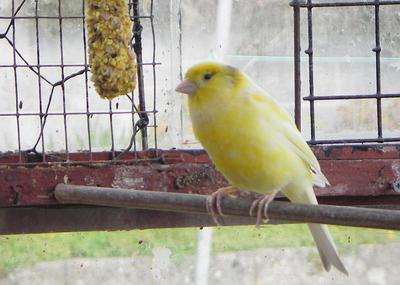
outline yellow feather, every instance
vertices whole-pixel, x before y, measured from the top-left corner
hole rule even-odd
[[[188,93],[189,109],[194,133],[206,150],[217,168],[232,185],[244,190],[267,194],[277,189],[281,190],[290,200],[302,203],[316,204],[317,201],[312,187],[314,174],[319,187],[329,183],[322,173],[318,162],[311,150],[287,113],[274,99],[256,85],[240,71],[232,67],[216,63],[204,63],[191,67],[186,74],[185,81],[176,89]],[[337,254],[335,246],[326,226],[316,225],[310,225],[310,229],[317,244],[324,266],[328,271],[332,264],[342,272],[347,273]]]
[[[242,74],[235,70],[234,74],[223,72],[217,75],[205,86],[201,86],[196,94],[189,96],[189,107],[194,131],[196,136],[205,148],[216,166],[232,184],[246,190],[262,193],[269,193],[277,188],[286,186],[298,176],[307,179],[311,179],[311,170],[304,167],[304,161],[296,152],[296,145],[288,137],[291,131],[298,132],[288,115],[279,106],[274,100],[254,85]],[[197,77],[211,68],[207,65],[193,72],[188,71],[188,77],[200,83]],[[311,151],[311,155],[316,160]]]

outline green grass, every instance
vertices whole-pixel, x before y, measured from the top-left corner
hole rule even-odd
[[[132,231],[108,232],[91,232],[19,235],[0,236],[0,272],[4,273],[18,266],[30,265],[42,261],[55,260],[78,257],[94,258],[99,257],[126,257],[138,255],[151,255],[153,247],[166,247],[171,250],[173,258],[178,261],[184,256],[195,254],[198,229],[194,228],[181,229],[136,230]],[[253,226],[230,227],[216,228],[213,237],[213,253],[257,249],[255,248],[312,246],[313,242],[306,226],[302,225],[281,225],[277,226],[267,226],[258,230]],[[400,233],[391,231],[360,229],[345,227],[330,227],[335,240],[340,251],[346,251],[354,249],[360,244],[398,242],[400,241]]]

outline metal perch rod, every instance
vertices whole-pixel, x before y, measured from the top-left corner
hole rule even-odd
[[[184,212],[206,214],[206,195],[187,194],[137,190],[96,187],[58,184],[55,190],[55,197],[60,203],[67,204],[83,204],[146,209],[163,211]],[[273,201],[268,208],[268,218],[275,220],[282,220],[295,222],[316,223],[385,229],[400,230],[400,211],[396,210],[373,209],[357,207],[322,205],[313,205],[299,204],[287,202]],[[221,204],[223,212],[227,215],[242,216],[248,216],[252,201],[250,200],[227,197],[222,200]]]

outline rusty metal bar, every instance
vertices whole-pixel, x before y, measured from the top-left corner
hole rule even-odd
[[[301,130],[301,70],[300,72],[301,65],[300,54],[301,50],[300,35],[300,9],[298,5],[298,0],[294,0],[290,5],[293,6],[293,18],[294,32],[293,36],[294,46],[294,109],[295,123],[298,129]]]
[[[400,137],[394,137],[382,138],[376,137],[378,138],[365,138],[345,139],[339,139],[319,140],[315,140],[307,142],[311,145],[333,144],[353,144],[374,143],[392,143],[398,142],[400,141]]]
[[[310,101],[334,100],[350,100],[367,99],[371,99],[392,98],[400,98],[400,93],[377,93],[375,94],[361,94],[341,95],[329,95],[309,96],[303,97],[303,100]]]
[[[139,112],[138,112],[140,119],[142,122],[141,126],[142,144],[142,149],[144,150],[148,149],[148,140],[147,127],[149,120],[148,116],[146,112],[145,93],[143,73],[143,66],[139,64],[137,66],[138,94],[139,100]],[[141,24],[138,4],[138,0],[132,1],[132,6],[134,18],[133,23],[134,21],[134,37],[135,41],[134,46],[134,50],[136,55],[136,59],[138,63],[143,63],[142,54],[142,30],[143,28]]]
[[[377,4],[378,1],[379,5],[395,5],[400,4],[400,0],[384,1],[386,0],[377,1],[373,0],[375,1],[349,1],[343,2],[345,1],[323,2],[312,3],[306,2],[300,2],[298,5],[303,8],[309,7],[313,8],[314,7],[327,7],[325,8],[332,7],[340,7],[369,6],[373,6]]]
[[[304,52],[308,55],[308,59],[309,91],[309,97],[313,98],[314,94],[314,77],[313,46],[313,25],[312,6],[308,6],[307,11],[307,21],[308,29],[307,27],[308,35],[308,47]],[[310,127],[311,137],[310,141],[314,141],[316,136],[315,131],[316,127],[315,126],[315,108],[314,101],[311,100],[309,105],[310,109]],[[313,0],[307,0],[307,3],[311,5]]]
[[[376,80],[376,91],[377,95],[381,95],[381,72],[380,55],[381,51],[380,40],[380,28],[379,5],[380,1],[379,0],[375,0],[376,5],[375,6],[375,46],[372,50],[376,55],[376,70],[375,74]],[[382,105],[381,98],[377,98],[377,124],[378,138],[382,138]]]
[[[185,194],[149,191],[82,186],[61,184],[57,184],[55,191],[55,197],[59,202],[67,204],[84,204],[106,206],[134,208],[163,211],[182,212],[206,214],[206,195]],[[286,202],[275,201],[270,204],[268,211],[268,216],[272,219],[283,220],[297,222],[318,223],[351,226],[386,229],[400,230],[400,211],[394,210],[371,209],[356,207],[333,206],[323,205],[310,205],[290,203]],[[247,216],[253,200],[226,197],[222,201],[221,205],[224,213],[235,216]]]

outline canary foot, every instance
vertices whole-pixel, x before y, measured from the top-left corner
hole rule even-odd
[[[217,218],[217,214],[223,216],[224,216],[223,211],[222,213],[221,202],[222,198],[234,192],[239,191],[240,190],[233,186],[229,186],[227,187],[219,188],[218,190],[214,192],[209,196],[207,197],[206,206],[207,212],[209,212],[210,213],[212,217],[214,222],[218,225],[220,225]],[[215,210],[216,207],[217,213]]]
[[[257,228],[260,224],[262,216],[264,216],[268,221],[268,215],[267,213],[269,204],[273,201],[276,196],[280,191],[280,189],[276,189],[271,193],[257,199],[252,203],[249,213],[251,217],[252,216],[254,211],[256,207],[257,209],[257,213],[256,226]]]

